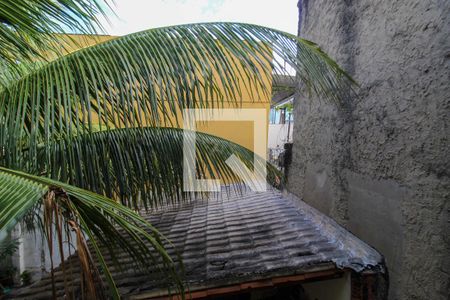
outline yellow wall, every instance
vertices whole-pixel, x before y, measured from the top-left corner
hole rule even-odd
[[[62,55],[68,54],[81,48],[89,47],[90,46],[103,42],[116,38],[116,36],[106,35],[94,35],[72,34],[55,34],[58,38],[58,45],[57,45],[60,50]],[[48,59],[52,59],[57,58],[57,55],[53,53],[46,53],[44,56]]]
[[[227,139],[239,144],[253,151],[253,130],[254,130],[252,122],[217,122],[207,122],[197,123],[197,130]],[[263,78],[268,91],[264,92],[261,88],[255,87],[253,91],[253,98],[250,92],[246,90],[245,86],[242,84],[241,88],[242,94],[242,108],[261,108],[266,110],[266,119],[268,120],[271,96],[272,78]],[[61,43],[61,49],[64,54],[69,53],[78,49],[116,38],[115,36],[103,35],[93,36],[95,35],[60,35]],[[233,108],[236,106],[225,102],[222,108]],[[183,113],[177,111],[177,115],[180,117]],[[47,55],[47,57],[52,58],[52,55]],[[264,134],[267,136],[267,130]],[[215,76],[217,79],[218,75]]]

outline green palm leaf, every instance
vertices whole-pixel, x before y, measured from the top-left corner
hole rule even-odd
[[[12,170],[9,170],[13,173],[8,173],[4,171],[0,172],[0,229],[6,228],[22,218],[27,211],[33,207],[35,203],[41,199],[47,192],[48,188],[38,182],[30,180],[24,177],[16,176]],[[1,167],[0,170],[4,170]]]
[[[94,33],[101,27],[98,16],[103,15],[108,2],[104,0],[23,0],[19,1],[11,0],[1,0],[0,5],[0,61],[14,68],[19,62],[22,63],[34,62],[38,59],[45,59],[44,52],[54,52],[58,53],[60,45],[54,43],[54,34],[59,32]]]
[[[34,224],[44,224],[42,230],[45,234],[52,254],[53,248],[52,242],[56,239],[62,248],[62,231],[72,230],[76,232],[77,240],[77,246],[79,253],[85,251],[85,256],[79,256],[90,269],[82,269],[91,283],[101,278],[95,278],[91,269],[95,267],[95,262],[90,258],[90,251],[85,242],[88,238],[102,270],[112,289],[112,295],[116,298],[120,297],[108,268],[103,257],[107,253],[114,258],[117,251],[125,251],[137,266],[143,269],[159,266],[170,276],[178,291],[183,291],[183,285],[171,259],[162,245],[160,235],[147,221],[131,210],[116,202],[97,194],[66,184],[54,180],[0,167],[0,230],[12,225],[22,218],[24,214],[33,210],[37,212],[32,217],[41,219]],[[98,292],[91,290],[91,295],[99,296]],[[70,234],[65,233],[66,237],[70,238]],[[64,254],[61,258],[64,262]]]
[[[138,208],[138,205],[153,206],[179,201],[191,195],[183,193],[183,130],[175,128],[163,128],[148,127],[131,129],[118,129],[77,136],[69,141],[63,139],[56,141],[48,147],[52,149],[50,165],[43,165],[40,169],[47,169],[50,176],[86,189],[115,198],[120,198],[124,204]],[[239,145],[224,139],[200,132],[196,135],[197,178],[209,178],[218,177],[227,183],[239,184],[241,180],[225,162],[233,153],[247,164],[249,168],[253,169],[253,152]],[[274,185],[281,176],[275,168],[268,164],[268,180]],[[260,159],[256,162],[262,164],[264,160]]]
[[[302,82],[314,92],[328,99],[342,101],[351,89],[352,81],[331,59],[312,43],[283,32],[255,25],[228,23],[209,23],[184,25],[154,29],[126,36],[78,51],[50,63],[11,85],[0,93],[0,144],[5,145],[7,165],[22,168],[25,162],[20,158],[24,148],[31,149],[28,161],[36,161],[36,145],[62,138],[70,140],[76,133],[115,128],[130,128],[164,124],[169,125],[180,109],[189,108],[220,107],[226,102],[238,105],[243,100],[257,101],[261,95],[254,94],[255,89],[269,93],[265,79],[271,78],[273,72],[281,73],[285,71],[281,65],[273,62],[273,52],[287,61],[297,71]]]

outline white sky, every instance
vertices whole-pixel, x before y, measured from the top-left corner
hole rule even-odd
[[[297,0],[185,0],[114,0],[115,4],[113,8],[118,17],[110,16],[110,23],[113,25],[105,25],[107,33],[113,35],[123,35],[152,28],[171,25],[190,23],[220,21],[231,21],[257,24],[285,31],[296,35],[298,19]]]

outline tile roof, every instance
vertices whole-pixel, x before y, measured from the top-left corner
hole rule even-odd
[[[258,193],[248,191],[240,195],[234,193],[208,200],[200,200],[161,209],[143,215],[170,240],[183,259],[185,270],[185,277],[191,290],[216,287],[254,280],[306,273],[319,270],[335,268],[348,268],[358,271],[365,269],[383,269],[382,258],[380,254],[330,219],[292,195],[273,191]],[[157,272],[152,276],[133,270],[119,271],[112,267],[113,276],[122,295],[127,296],[148,291],[166,291],[166,285],[159,280]],[[20,289],[15,293],[15,297],[22,298],[44,299],[51,296],[51,282],[49,275],[31,286]],[[63,292],[62,278],[58,279],[57,285],[60,296]]]

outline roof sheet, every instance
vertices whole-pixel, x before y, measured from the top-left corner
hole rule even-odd
[[[335,222],[290,194],[283,194],[277,191],[270,191],[259,193],[246,191],[241,194],[224,194],[208,200],[200,200],[161,209],[143,215],[171,241],[175,248],[168,250],[173,254],[176,250],[183,259],[185,270],[185,278],[191,289],[209,288],[233,284],[245,281],[306,273],[319,269],[336,268],[350,268],[357,271],[369,268],[382,268],[382,256],[376,251],[344,229]],[[113,275],[123,296],[127,296],[148,291],[166,290],[161,277],[157,272],[150,275],[131,269],[120,271],[112,268]],[[51,282],[48,276],[31,286],[17,291],[14,297],[21,298],[45,299],[51,296]],[[64,286],[60,275],[57,283],[58,293],[62,295]],[[79,281],[79,277],[74,276],[75,286]],[[128,257],[120,256],[121,261],[126,261]]]

